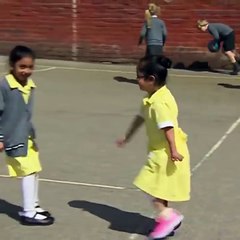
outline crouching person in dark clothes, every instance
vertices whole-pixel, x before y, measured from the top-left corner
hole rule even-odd
[[[200,30],[204,32],[207,31],[214,37],[214,41],[220,45],[220,43],[223,43],[223,49],[224,53],[228,58],[229,59],[233,66],[233,71],[230,73],[233,75],[237,75],[240,70],[240,66],[239,64],[240,60],[237,55],[236,53],[235,46],[235,34],[233,29],[227,25],[226,24],[218,23],[210,23],[206,20],[198,20],[197,22],[197,26]]]

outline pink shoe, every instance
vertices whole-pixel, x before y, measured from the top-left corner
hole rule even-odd
[[[180,214],[173,210],[168,218],[160,216],[156,221],[156,225],[154,229],[150,234],[148,239],[150,240],[157,239],[163,239],[171,235],[171,234],[181,223],[184,217],[184,216]]]

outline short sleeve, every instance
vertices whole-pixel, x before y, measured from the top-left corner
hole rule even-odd
[[[165,103],[159,103],[155,105],[154,108],[156,119],[157,125],[159,129],[162,129],[168,127],[174,127],[174,121],[172,112],[168,105]]]

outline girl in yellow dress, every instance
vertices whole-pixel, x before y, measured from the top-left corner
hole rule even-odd
[[[187,136],[178,125],[178,108],[174,97],[166,86],[166,82],[168,71],[164,63],[164,58],[158,58],[157,61],[147,57],[141,59],[137,67],[137,78],[140,89],[147,92],[147,96],[143,100],[140,113],[135,118],[124,138],[117,141],[118,146],[124,146],[130,139],[140,126],[145,123],[148,140],[148,157],[147,161],[133,183],[140,189],[152,197],[153,204],[157,212],[156,223],[154,229],[149,235],[149,239],[158,239],[164,238],[172,234],[180,225],[184,216],[174,209],[168,207],[168,201],[175,202],[186,201],[190,199],[190,159],[187,144]]]
[[[23,46],[16,46],[11,52],[9,57],[10,71],[0,82],[0,152],[5,151],[6,155],[6,161],[10,176],[15,177],[22,177],[23,211],[19,213],[21,219],[21,223],[25,225],[48,225],[53,224],[54,219],[48,211],[44,210],[39,206],[38,199],[38,173],[42,170],[39,158],[39,154],[35,138],[35,130],[31,120],[33,108],[33,97],[36,86],[30,78],[34,68],[35,54],[30,48]]]

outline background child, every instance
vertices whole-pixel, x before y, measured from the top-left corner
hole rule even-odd
[[[0,152],[5,150],[6,156],[6,160],[10,176],[17,177],[22,177],[23,211],[19,213],[21,219],[21,223],[27,225],[49,225],[54,222],[54,218],[50,216],[50,213],[42,209],[38,204],[38,174],[41,170],[38,149],[35,140],[35,131],[31,121],[33,106],[33,97],[35,86],[34,82],[29,78],[33,72],[34,66],[35,55],[33,51],[27,47],[23,46],[16,46],[11,52],[9,57],[10,73],[4,77],[0,83]]]
[[[167,35],[167,30],[164,21],[158,18],[157,14],[159,13],[160,9],[159,7],[152,3],[148,4],[148,8],[145,12],[145,22],[142,28],[139,40],[139,45],[141,44],[144,39],[145,39],[147,47],[146,50],[146,56],[160,56],[162,55],[163,47],[165,43]]]
[[[174,98],[171,93],[165,85],[168,71],[162,64],[165,62],[163,58],[155,61],[151,58],[144,58],[140,60],[137,69],[137,79],[141,90],[146,91],[147,95],[143,100],[141,111],[135,118],[124,138],[117,141],[117,146],[123,146],[128,142],[139,127],[145,122],[149,142],[148,145],[148,159],[146,163],[135,180],[134,183],[137,187],[152,197],[153,204],[158,214],[156,218],[156,224],[153,230],[150,234],[150,239],[163,238],[168,236],[179,227],[183,219],[183,215],[173,209],[168,207],[168,202],[186,201],[190,199],[190,168],[188,148],[186,142],[188,138],[178,125],[178,108]]]
[[[197,20],[197,25],[200,30],[204,32],[207,31],[214,37],[214,41],[220,44],[222,41],[223,43],[223,50],[225,54],[233,65],[233,70],[232,75],[237,75],[240,70],[240,65],[239,67],[238,60],[240,63],[240,60],[237,55],[236,53],[235,46],[235,34],[233,29],[227,25],[226,24],[218,23],[210,23],[206,20]]]

